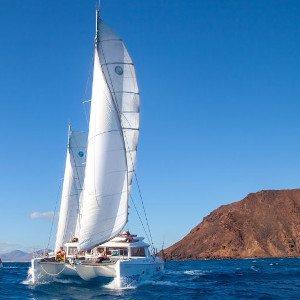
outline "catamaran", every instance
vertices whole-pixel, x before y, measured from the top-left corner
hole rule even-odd
[[[121,234],[128,220],[128,202],[134,174],[138,139],[140,114],[139,110],[140,98],[133,62],[121,38],[108,27],[99,16],[99,10],[96,10],[96,28],[92,93],[90,110],[89,131],[87,141],[84,133],[74,131],[69,126],[67,154],[58,227],[56,239],[55,252],[42,257],[32,258],[32,273],[33,281],[46,280],[62,276],[78,276],[85,280],[108,277],[116,279],[121,286],[123,282],[133,281],[137,282],[160,275],[164,268],[164,259],[150,254],[149,244],[145,242],[143,237],[131,235],[128,231]]]

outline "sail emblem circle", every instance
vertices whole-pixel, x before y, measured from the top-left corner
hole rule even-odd
[[[77,154],[81,157],[85,156],[84,155],[84,152],[81,151]]]
[[[115,67],[115,71],[118,75],[122,75],[123,74],[123,70],[121,66],[117,66]]]

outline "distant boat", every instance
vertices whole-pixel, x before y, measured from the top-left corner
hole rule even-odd
[[[0,259],[0,269],[4,268],[3,267],[3,264],[1,258]]]
[[[134,65],[123,42],[100,18],[97,10],[92,96],[91,103],[88,139],[87,143],[84,133],[74,131],[69,127],[67,154],[60,212],[56,241],[55,252],[59,252],[62,245],[66,248],[58,256],[54,253],[32,259],[33,281],[43,280],[65,275],[78,276],[85,280],[105,277],[118,279],[119,284],[132,281],[138,282],[161,274],[164,268],[164,262],[162,258],[152,255],[149,250],[150,245],[144,242],[144,238],[132,235],[128,232],[121,233],[128,220],[128,202],[135,168],[136,154],[139,132],[139,106],[140,100]]]

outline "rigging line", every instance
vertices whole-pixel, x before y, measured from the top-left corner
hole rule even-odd
[[[129,154],[131,161],[133,171],[136,182],[138,189],[138,190],[142,205],[144,214],[145,216],[146,222],[150,237],[149,241],[151,244],[152,249],[154,247],[153,242],[152,236],[148,220],[147,216],[143,199],[139,183],[136,172],[135,172],[133,160],[131,153],[130,151]],[[124,135],[125,139],[128,147],[129,149],[127,138],[125,133]]]
[[[139,194],[141,201],[145,217],[147,226],[148,228],[149,233],[151,240],[152,248],[154,247],[153,242],[152,235],[150,229],[148,220],[144,204],[143,198],[142,196],[140,187],[138,179],[135,171],[134,170],[134,175],[138,189]]]
[[[132,168],[136,182],[138,189],[138,190],[142,205],[144,214],[145,216],[146,222],[150,237],[149,242],[151,243],[151,247],[154,248],[152,236],[148,220],[147,216],[143,199],[139,183],[136,172],[135,171],[133,159],[131,153],[132,152],[129,152],[130,160],[131,160]],[[126,141],[127,147],[129,148],[127,137],[125,131],[124,133],[124,137]]]
[[[143,198],[142,198],[140,186],[137,177],[136,173],[134,170],[134,165],[131,153],[129,153],[136,181],[140,197],[142,204],[145,217],[149,233],[151,240],[149,240],[152,244],[152,248],[153,246],[153,241],[146,212],[145,209]],[[120,110],[117,104],[115,97],[111,97],[113,98],[114,105],[118,113],[118,115],[121,127],[123,130],[121,115]],[[106,65],[107,71],[113,90],[114,90],[113,82],[111,76],[110,72]],[[105,56],[105,54],[103,49],[100,44],[99,47],[102,52],[105,64],[108,64],[107,63]],[[129,148],[128,142],[127,139],[125,132],[123,132],[123,136],[128,148]],[[107,83],[108,87],[112,96],[113,96],[113,94],[109,85],[108,82]],[[98,31],[99,30],[97,30],[96,37],[96,42],[98,37]],[[102,70],[105,80],[107,81],[106,76]],[[96,43],[96,50],[98,47],[98,42],[97,42]],[[125,152],[126,150],[126,145],[124,145],[125,147]],[[102,69],[101,61],[100,62],[101,67]],[[98,24],[97,23],[97,28],[98,29]],[[127,163],[127,158],[126,160],[126,165]]]
[[[88,85],[90,81],[92,67],[94,60],[94,46],[93,49],[91,58],[91,61],[89,66],[89,70],[87,79],[84,93],[84,99],[88,98],[87,97],[87,93]],[[88,119],[87,112],[85,107],[85,103],[88,103],[84,101],[83,103],[83,107],[86,123],[88,127]]]
[[[62,180],[60,180],[59,188],[58,188],[56,201],[55,205],[54,212],[52,220],[52,222],[49,235],[48,243],[46,248],[49,249],[50,241],[52,234],[53,226],[56,213],[57,206],[58,200],[60,193],[61,186],[62,184]]]
[[[133,204],[139,219],[143,228],[145,234],[149,242],[150,242],[150,240],[146,230],[143,223],[140,215],[134,201],[132,196],[130,194],[130,198]],[[153,249],[153,244],[151,246]]]

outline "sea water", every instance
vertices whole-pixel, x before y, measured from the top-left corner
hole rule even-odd
[[[58,279],[53,282],[44,282],[34,285],[31,281],[29,263],[4,263],[4,267],[0,272],[0,299],[171,299],[244,299],[248,298],[263,299],[291,299],[300,298],[300,259],[296,258],[288,259],[258,259],[234,260],[179,261],[166,262],[165,273],[160,279],[147,281],[137,285],[130,285],[118,289],[113,282],[102,282],[98,281],[86,282],[78,278],[68,278]]]

